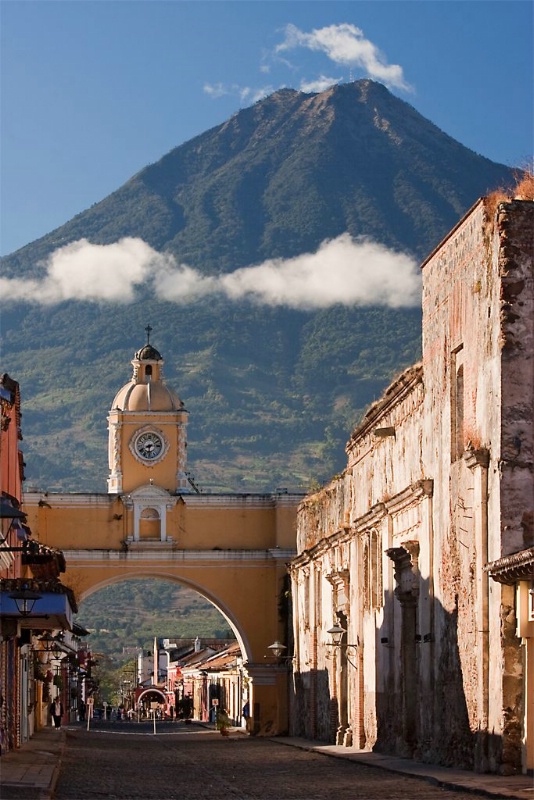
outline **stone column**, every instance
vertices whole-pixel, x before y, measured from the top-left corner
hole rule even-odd
[[[347,645],[347,635],[350,636],[349,605],[350,578],[348,569],[337,569],[326,576],[334,588],[334,613],[341,625],[348,632],[343,635],[342,646],[334,649],[334,663],[336,690],[338,705],[338,727],[336,733],[336,744],[348,746],[352,745],[352,731],[349,720],[350,692],[348,677]]]
[[[405,755],[411,758],[417,741],[417,712],[418,708],[416,640],[417,610],[419,595],[419,589],[416,571],[419,546],[418,542],[405,542],[403,546],[388,549],[386,553],[395,565],[395,579],[398,583],[394,593],[401,605],[401,657],[402,715],[402,724],[403,738],[406,750]]]

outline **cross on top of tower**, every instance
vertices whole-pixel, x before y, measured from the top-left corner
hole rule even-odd
[[[147,345],[151,344],[150,343],[150,335],[153,329],[150,325],[149,323],[145,328],[145,329],[147,336]]]

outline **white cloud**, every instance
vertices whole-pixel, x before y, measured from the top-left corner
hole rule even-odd
[[[156,296],[160,299],[182,304],[186,304],[204,296],[218,293],[218,277],[203,276],[200,272],[184,264],[177,265],[173,258],[173,264],[169,263],[165,269],[158,272],[154,277],[154,289]]]
[[[369,40],[364,37],[363,31],[354,25],[347,23],[312,30],[309,34],[290,24],[286,25],[284,41],[275,48],[275,53],[280,53],[300,47],[324,53],[330,60],[339,65],[362,68],[370,78],[378,80],[386,85],[409,91],[413,89],[404,79],[402,67],[394,64],[390,65],[379,49]]]
[[[325,308],[335,304],[348,305],[386,305],[390,307],[412,306],[418,304],[420,295],[420,277],[416,262],[406,254],[391,251],[378,243],[363,239],[354,241],[347,232],[335,239],[323,242],[316,253],[307,253],[291,259],[273,259],[256,266],[240,269],[219,278],[220,289],[229,297],[236,300],[248,298],[261,304],[306,309]]]
[[[252,102],[254,103],[268,96],[274,92],[275,88],[271,85],[266,85],[266,86],[255,88],[257,89],[252,90]],[[279,85],[278,89],[283,88],[283,85]]]
[[[132,302],[140,285],[149,283],[159,299],[186,305],[203,296],[221,295],[235,301],[247,300],[259,304],[312,310],[338,304],[349,306],[359,305],[414,306],[420,302],[420,277],[416,262],[408,255],[390,250],[378,243],[366,239],[352,240],[347,232],[336,239],[324,241],[315,253],[306,253],[291,259],[270,259],[261,264],[236,270],[232,273],[207,277],[187,265],[179,264],[168,254],[158,253],[140,239],[126,238],[112,245],[94,245],[83,239],[55,251],[45,264],[47,272],[42,280],[0,279],[0,295],[11,302],[24,301],[47,305],[68,300],[120,303]]]
[[[315,253],[306,253],[291,259],[270,259],[259,265],[242,268],[228,274],[207,278],[183,264],[174,269],[169,265],[164,275],[161,271],[155,282],[155,290],[158,298],[184,304],[203,295],[218,294],[235,301],[248,300],[260,305],[279,306],[312,310],[338,304],[349,306],[360,305],[385,305],[391,307],[416,306],[420,301],[420,276],[416,261],[406,254],[389,250],[381,244],[365,239],[353,240],[347,232],[335,239],[324,241]]]
[[[218,98],[226,95],[230,93],[228,88],[220,82],[219,83],[213,84],[206,83],[203,87],[203,92],[214,98]]]
[[[302,80],[300,84],[300,90],[305,93],[319,93],[326,90],[328,88],[341,82],[343,78],[331,78],[320,74],[320,77],[313,81],[308,81]]]
[[[137,238],[126,238],[109,245],[96,245],[82,239],[55,250],[42,265],[47,271],[43,280],[25,280],[0,278],[0,296],[16,300],[47,305],[69,300],[123,303],[131,302],[135,295],[135,287],[144,283],[150,276],[167,267],[168,256],[158,253],[142,240]]]
[[[225,96],[234,96],[239,97],[241,103],[247,103],[252,104],[264,98],[276,90],[272,85],[268,85],[260,87],[243,86],[238,84],[232,84],[226,85],[220,82],[216,84],[205,84],[203,90],[206,94],[215,99]]]
[[[270,85],[257,88],[247,87],[236,87],[236,90],[239,94],[240,100],[244,103],[248,102],[252,104],[266,97],[275,91],[273,86]]]

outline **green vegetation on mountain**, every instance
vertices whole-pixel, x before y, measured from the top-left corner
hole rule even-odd
[[[152,651],[154,637],[167,638],[174,642],[183,639],[224,639],[233,638],[234,634],[226,620],[216,608],[197,593],[173,582],[149,579],[138,579],[124,581],[104,588],[95,593],[81,603],[76,622],[89,630],[88,643],[93,653],[101,653],[118,663],[132,658],[132,647]]]
[[[2,310],[3,369],[21,383],[27,484],[49,489],[105,491],[107,472],[107,413],[115,393],[130,377],[130,359],[144,341],[144,328],[150,321],[153,341],[164,357],[166,379],[178,391],[190,413],[188,465],[201,489],[217,491],[268,491],[281,486],[299,490],[327,479],[345,464],[344,444],[364,409],[402,368],[418,359],[420,348],[420,309],[334,306],[321,311],[300,311],[210,297],[182,306],[159,300],[141,288],[134,303],[121,305],[69,301],[56,305],[19,304]],[[283,89],[176,149],[143,170],[108,197],[53,232],[2,260],[2,274],[25,279],[43,274],[43,261],[58,247],[83,238],[106,245],[127,236],[137,237],[207,275],[216,275],[277,257],[287,258],[316,250],[320,243],[344,233],[369,237],[391,248],[424,258],[481,194],[512,181],[511,171],[464,148],[379,84],[364,80],[312,95]]]

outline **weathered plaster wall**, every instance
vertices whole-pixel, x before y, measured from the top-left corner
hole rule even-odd
[[[499,246],[497,267],[501,280],[502,372],[502,417],[500,459],[503,535],[500,555],[506,555],[534,546],[534,408],[533,404],[534,370],[534,203],[516,202],[501,205],[498,209],[494,235],[495,244]],[[525,503],[525,498],[530,498],[530,503]]]
[[[291,566],[295,597],[296,681],[310,686],[305,707],[296,705],[294,732],[309,735],[325,734],[332,701],[336,702],[338,731],[356,743],[426,760],[482,770],[514,771],[520,764],[523,664],[510,588],[490,582],[484,567],[489,561],[532,545],[534,336],[532,261],[533,202],[510,202],[495,208],[480,200],[423,265],[423,363],[405,371],[370,409],[347,443],[347,467],[343,475],[301,504],[297,525],[298,556]],[[348,665],[328,647],[328,630],[338,615],[345,622],[353,665]],[[328,694],[320,697],[318,675],[326,670]]]
[[[514,606],[503,600],[503,588],[488,581],[483,564],[532,544],[532,513],[534,493],[532,466],[533,359],[534,294],[532,276],[533,203],[525,202],[502,203],[496,211],[488,202],[480,201],[423,267],[423,358],[425,382],[425,462],[434,479],[434,549],[439,555],[435,585],[443,615],[437,621],[436,651],[441,674],[438,688],[461,679],[469,731],[461,735],[448,702],[443,716],[436,707],[436,731],[449,730],[453,757],[460,741],[462,753],[471,754],[478,769],[516,769],[519,764],[519,748],[503,747],[502,735],[517,724],[521,715],[522,658],[517,639],[508,635]],[[454,419],[458,406],[455,381],[457,369],[463,371],[463,410],[460,421]],[[456,649],[457,661],[450,659]]]
[[[358,431],[347,444],[348,466],[344,474],[317,493],[306,498],[299,509],[297,532],[299,556],[292,568],[296,648],[295,682],[301,692],[296,694],[293,720],[294,732],[333,741],[337,730],[362,746],[372,746],[378,739],[390,741],[392,748],[402,734],[402,721],[399,713],[402,679],[395,667],[395,639],[400,648],[401,625],[400,612],[394,604],[392,566],[384,553],[389,547],[417,539],[425,515],[417,508],[427,495],[422,473],[421,430],[418,422],[423,401],[422,369],[417,366],[409,369],[394,383],[384,398],[370,409]],[[344,614],[348,643],[359,647],[348,648],[348,658],[331,646],[327,631],[336,621],[336,613]],[[386,621],[384,610],[386,604],[390,611]]]
[[[500,519],[501,536],[500,551],[495,557],[504,556],[534,546],[534,246],[534,203],[514,202],[499,205],[493,233],[494,249],[501,282],[500,310],[502,355],[501,404],[501,434],[498,469],[500,477],[501,514]],[[514,602],[513,587],[502,585],[499,615],[503,659],[498,661],[496,647],[490,662],[491,676],[497,678],[502,697],[502,706],[491,709],[490,724],[503,732],[502,768],[510,771],[519,768],[522,740],[526,737],[521,722],[529,716],[524,714],[524,703],[532,701],[525,688],[525,662],[528,640],[519,649],[516,633],[516,611]]]
[[[499,403],[495,401],[500,382],[498,298],[498,282],[491,267],[485,231],[484,203],[480,202],[425,264],[423,270],[423,358],[425,382],[425,407],[423,421],[425,466],[434,479],[433,524],[435,615],[434,665],[436,679],[428,757],[469,767],[474,765],[474,739],[481,722],[479,682],[486,680],[478,646],[478,632],[485,629],[481,616],[484,603],[482,593],[487,592],[487,577],[483,586],[477,583],[477,563],[485,560],[487,529],[482,524],[476,537],[475,526],[484,510],[475,501],[475,472],[487,467],[470,468],[464,458],[465,452],[489,450],[499,425]]]

